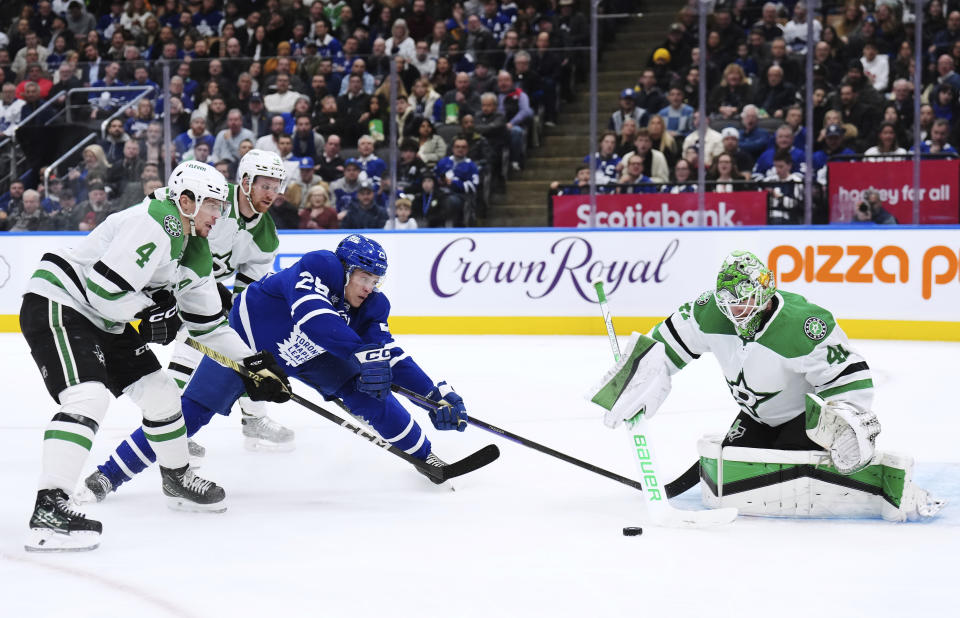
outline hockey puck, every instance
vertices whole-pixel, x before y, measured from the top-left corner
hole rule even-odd
[[[624,536],[637,536],[642,535],[643,531],[642,527],[624,527],[622,531]]]

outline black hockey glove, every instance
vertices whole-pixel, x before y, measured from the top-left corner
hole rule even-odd
[[[291,387],[286,374],[269,351],[261,350],[257,354],[243,359],[243,364],[249,373],[255,374],[258,378],[256,379],[246,374],[242,375],[247,395],[254,401],[269,401],[277,403],[287,402],[291,397]]]
[[[145,342],[166,345],[174,340],[183,322],[178,315],[176,300],[173,294],[167,290],[161,290],[152,295],[152,299],[155,304],[134,315],[141,320],[139,332]]]
[[[226,288],[223,284],[218,282],[217,285],[217,289],[219,294],[224,315],[228,315],[232,309],[233,303],[233,296],[231,291]]]

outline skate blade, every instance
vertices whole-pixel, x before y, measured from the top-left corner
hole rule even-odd
[[[278,443],[251,437],[245,437],[244,444],[245,450],[252,452],[271,452],[278,453],[291,452],[295,450],[295,442],[293,441]]]
[[[100,534],[92,531],[76,532],[69,534],[59,533],[50,529],[31,529],[24,547],[27,552],[75,552],[90,551],[99,547]]]
[[[201,504],[197,503],[177,497],[171,497],[167,496],[167,506],[172,510],[184,512],[221,513],[227,511],[227,506],[225,501],[209,504]]]

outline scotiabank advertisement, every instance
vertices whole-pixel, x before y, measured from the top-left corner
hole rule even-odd
[[[660,193],[645,194],[617,194],[596,196],[597,211],[595,227],[624,228],[659,227],[699,227],[697,193],[664,194]],[[762,191],[731,193],[705,193],[705,226],[718,228],[766,224],[767,193]],[[591,227],[589,195],[553,196],[553,227]]]
[[[913,223],[914,196],[913,182],[914,166],[912,161],[864,161],[828,162],[830,221],[834,223],[846,223],[854,220],[856,210],[862,201],[864,191],[871,188],[878,190],[883,207],[892,214],[900,224]],[[919,193],[919,224],[957,224],[960,220],[960,159],[945,160],[922,160]]]
[[[533,334],[604,334],[592,281],[603,279],[618,331],[645,330],[706,290],[713,290],[724,257],[733,250],[752,250],[775,271],[779,288],[802,295],[832,312],[852,337],[951,340],[960,340],[960,227],[927,228],[873,227],[843,229],[825,227],[811,228],[769,228],[721,230],[480,230],[368,231],[386,250],[389,267],[382,289],[392,303],[391,326],[396,333]],[[43,252],[60,250],[82,240],[82,234],[34,234],[0,235],[0,326],[16,331],[21,295]],[[275,270],[294,265],[306,251],[334,249],[347,232],[281,232]]]

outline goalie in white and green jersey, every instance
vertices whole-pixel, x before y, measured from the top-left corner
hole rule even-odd
[[[208,238],[213,261],[213,275],[217,282],[224,312],[227,316],[234,301],[249,284],[271,272],[279,245],[279,239],[275,225],[268,211],[277,196],[283,194],[288,180],[285,166],[279,155],[273,152],[255,149],[245,153],[237,167],[237,184],[228,184],[227,212],[215,225]],[[265,403],[242,397],[240,401],[242,430],[247,450],[289,451],[294,449],[294,432],[268,417]],[[182,392],[204,355],[178,340],[168,366],[168,370]],[[202,457],[205,449],[191,439],[189,443],[191,456]],[[225,286],[233,280],[232,294]]]
[[[70,249],[45,254],[29,282],[20,313],[21,328],[50,395],[60,406],[44,432],[42,470],[26,548],[35,551],[69,551],[92,549],[98,546],[102,525],[71,509],[69,500],[112,396],[127,395],[143,412],[143,433],[155,452],[161,468],[162,489],[172,509],[225,511],[224,489],[195,475],[188,465],[186,429],[180,406],[180,393],[147,344],[168,344],[184,323],[192,336],[268,378],[258,383],[248,379],[244,385],[251,398],[285,402],[290,396],[287,380],[269,352],[254,353],[224,319],[212,271],[212,259],[207,239],[216,221],[225,214],[228,190],[225,178],[210,165],[190,161],[176,166],[162,195],[146,198],[142,203],[112,215]],[[140,319],[139,332],[130,324]]]
[[[740,412],[725,435],[707,436],[698,443],[702,495],[708,507],[736,506],[745,514],[806,517],[877,516],[896,521],[933,516],[944,504],[912,483],[912,458],[876,451],[875,441],[881,427],[871,408],[875,389],[868,364],[854,349],[830,312],[798,295],[777,289],[772,272],[752,253],[736,250],[725,259],[714,290],[705,292],[654,327],[648,336],[634,333],[620,362],[612,368],[590,394],[605,410],[604,421],[613,428],[643,411],[649,418],[669,394],[671,376],[708,351],[714,354]]]

